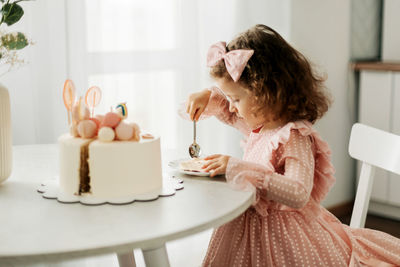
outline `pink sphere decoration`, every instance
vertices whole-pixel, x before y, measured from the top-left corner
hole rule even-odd
[[[115,132],[117,139],[122,140],[124,141],[129,140],[133,137],[134,132],[134,128],[129,124],[123,121],[121,121],[115,129]]]
[[[91,120],[85,120],[78,123],[78,132],[81,137],[86,139],[88,138],[92,138],[96,135],[97,131],[97,126],[95,122]]]
[[[118,125],[121,120],[121,118],[117,113],[111,112],[107,112],[109,113],[106,113],[102,121],[101,126],[104,127],[104,126],[107,127],[114,128]]]

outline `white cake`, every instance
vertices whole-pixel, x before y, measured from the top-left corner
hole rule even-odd
[[[86,139],[73,137],[69,134],[65,134],[59,138],[60,160],[60,176],[59,178],[60,190],[67,194],[84,195],[89,194],[94,197],[105,198],[123,197],[147,193],[162,188],[162,183],[161,154],[160,147],[160,138],[158,137],[151,139],[142,139],[139,141],[124,141],[102,142],[95,139]]]
[[[207,161],[203,159],[198,158],[194,158],[189,160],[180,162],[179,167],[180,169],[184,171],[199,172],[205,172],[205,171],[202,167],[203,165],[207,163]]]

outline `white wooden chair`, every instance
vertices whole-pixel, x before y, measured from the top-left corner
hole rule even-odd
[[[360,228],[364,227],[369,204],[374,177],[375,166],[400,175],[400,136],[362,124],[356,123],[352,127],[349,145],[349,153],[351,157],[361,161],[362,165],[357,188],[355,201],[351,218],[350,226],[354,228]]]

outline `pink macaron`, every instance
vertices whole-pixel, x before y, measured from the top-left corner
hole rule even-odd
[[[95,122],[91,120],[84,120],[79,122],[77,130],[78,130],[79,135],[83,138],[93,138],[97,133],[98,128]]]

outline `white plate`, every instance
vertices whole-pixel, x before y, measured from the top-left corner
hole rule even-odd
[[[185,159],[180,159],[174,160],[169,162],[168,165],[169,166],[179,172],[184,174],[196,176],[210,176],[210,172],[197,172],[181,170],[179,167],[180,162],[190,160],[190,158],[183,158]]]

